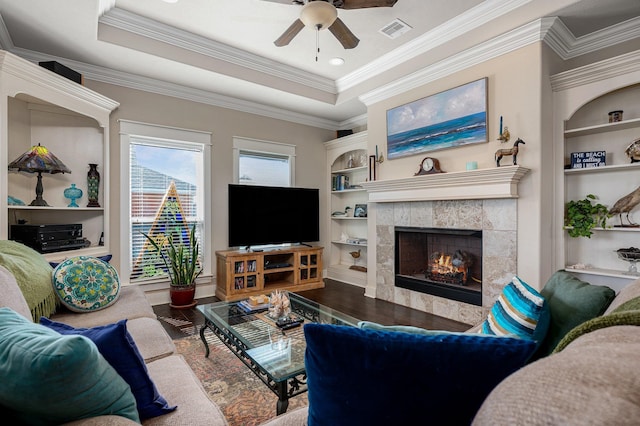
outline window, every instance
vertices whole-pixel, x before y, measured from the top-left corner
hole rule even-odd
[[[234,138],[234,182],[242,184],[273,186],[294,186],[295,155],[295,146],[273,142],[263,141],[241,138]]]
[[[200,243],[200,256],[205,275],[211,271],[205,255],[210,242],[202,237],[211,226],[210,209],[205,207],[211,204],[208,187],[210,179],[208,163],[210,159],[210,134],[206,133],[121,121],[121,139],[123,163],[120,168],[128,177],[123,179],[122,204],[121,245],[123,256],[121,263],[122,277],[128,277],[131,283],[138,283],[166,277],[157,256],[152,252],[143,232],[153,234],[159,230],[188,230],[194,224]]]

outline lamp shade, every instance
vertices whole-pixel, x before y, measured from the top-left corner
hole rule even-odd
[[[316,0],[308,3],[302,8],[300,15],[300,19],[306,26],[319,29],[318,30],[325,29],[332,25],[337,18],[337,9],[330,3],[323,1]]]
[[[70,169],[50,151],[45,147],[38,144],[37,146],[33,146],[26,152],[13,161],[8,166],[9,170],[26,172],[31,173],[37,173],[37,172],[54,174],[59,173],[71,173]]]

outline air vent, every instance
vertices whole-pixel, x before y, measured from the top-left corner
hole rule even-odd
[[[386,25],[378,31],[392,39],[394,39],[407,32],[413,28],[407,24],[399,19],[395,19],[390,23]]]

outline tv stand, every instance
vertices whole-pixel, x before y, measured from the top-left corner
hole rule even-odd
[[[241,300],[253,295],[265,294],[269,295],[276,290],[300,291],[325,287],[322,275],[322,260],[323,248],[303,245],[290,247],[260,252],[246,250],[228,250],[216,252],[217,264],[217,275],[216,298],[227,301]]]

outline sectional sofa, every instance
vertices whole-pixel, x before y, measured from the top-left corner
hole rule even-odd
[[[26,422],[32,417],[50,424],[66,423],[76,425],[116,425],[137,424],[138,419],[145,425],[227,425],[226,421],[219,407],[209,399],[201,384],[181,355],[176,354],[176,349],[171,339],[160,323],[141,289],[136,286],[125,286],[120,288],[117,301],[106,308],[86,313],[78,313],[59,306],[48,322],[63,332],[80,333],[84,330],[107,330],[111,335],[104,345],[112,347],[122,342],[121,335],[125,329],[143,361],[143,365],[135,365],[136,360],[129,358],[121,362],[133,363],[137,369],[135,382],[146,382],[147,402],[154,417],[136,419],[135,413],[129,418],[119,415],[92,415],[92,409],[82,410],[74,402],[75,395],[71,395],[75,384],[67,379],[75,373],[55,371],[58,364],[48,365],[49,371],[40,371],[38,377],[31,377],[26,371],[16,371],[11,374],[13,381],[3,380],[0,401],[3,413],[15,416],[15,424]],[[29,287],[38,279],[38,270],[51,273],[53,268],[34,250],[30,258],[6,259],[17,243],[0,241],[0,264],[10,265],[15,273],[0,265],[0,315],[4,323],[0,325],[0,368],[4,374],[11,366],[9,360],[19,364],[15,353],[42,358],[50,356],[49,350],[25,342],[42,341],[53,346],[57,343],[56,332],[36,322],[41,318],[34,318],[34,313],[43,314],[42,306],[29,306],[15,276],[27,277]],[[119,356],[130,351],[131,347],[124,339],[124,347],[115,346]],[[92,385],[98,388],[113,385],[114,377],[105,375],[112,378],[105,383],[96,380]],[[85,345],[87,339],[65,335],[75,344]],[[15,329],[22,329],[22,335],[12,336],[9,321],[16,324]],[[49,407],[52,412],[50,417],[41,413]],[[59,383],[50,383],[57,375],[61,376]],[[117,407],[113,404],[105,410],[115,412]],[[30,387],[24,384],[34,379]],[[42,390],[48,386],[52,387],[46,392]],[[46,285],[51,287],[51,277]],[[114,328],[117,323],[123,327]],[[67,414],[64,407],[72,413]]]
[[[463,336],[449,335],[434,336],[432,331],[421,331],[426,335],[409,337],[407,333],[422,333],[415,330],[394,331],[382,328],[349,333],[349,341],[340,337],[344,332],[335,333],[320,346],[315,348],[313,335],[307,335],[307,357],[311,361],[319,352],[326,356],[362,336],[370,342],[383,341],[380,345],[370,345],[368,354],[358,352],[358,362],[347,366],[333,384],[333,393],[323,388],[334,369],[340,368],[335,361],[331,367],[321,372],[308,367],[309,405],[281,415],[262,426],[297,426],[309,424],[362,424],[359,419],[368,418],[378,425],[404,424],[407,411],[415,419],[423,419],[425,424],[455,424],[480,426],[517,425],[637,425],[640,416],[640,279],[633,281],[616,295],[612,290],[580,281],[567,272],[558,271],[541,290],[550,307],[551,321],[544,340],[529,361],[504,377],[484,395],[485,391],[473,377],[458,375],[456,365],[445,367],[449,361],[459,362],[466,357],[484,368],[501,369],[500,365],[484,363],[485,359],[474,358],[478,346],[466,352],[464,346],[455,342]],[[412,339],[423,339],[426,344],[458,346],[444,358],[438,359],[437,353],[448,350],[443,346],[422,362],[422,369],[431,371],[422,377],[419,368],[387,363],[380,367],[382,374],[376,375],[377,362],[389,353],[391,338],[400,333],[408,336],[401,341],[406,345]],[[480,328],[475,327],[464,334],[465,340]],[[485,377],[486,371],[469,373],[477,377]],[[344,386],[359,392],[341,392]],[[401,359],[409,360],[411,354],[403,353]],[[336,415],[345,421],[332,422]],[[325,353],[323,348],[336,345]],[[504,359],[513,361],[513,354]],[[447,370],[443,374],[438,367],[443,367]],[[356,387],[364,381],[367,386]],[[494,356],[503,356],[498,350]]]

